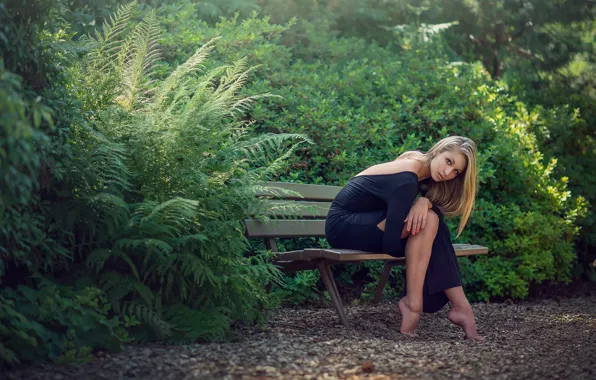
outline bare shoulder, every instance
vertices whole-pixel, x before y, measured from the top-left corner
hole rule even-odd
[[[400,158],[393,161],[388,162],[372,166],[357,174],[357,176],[362,175],[370,175],[389,174],[393,174],[401,172],[412,172],[417,173],[421,166],[421,163],[413,159],[407,158]]]

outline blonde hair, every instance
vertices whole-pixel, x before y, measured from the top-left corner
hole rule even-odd
[[[457,236],[459,237],[465,226],[470,216],[474,206],[477,188],[476,144],[471,139],[460,136],[450,136],[439,141],[426,153],[415,151],[405,152],[397,158],[410,158],[419,161],[425,166],[429,166],[432,160],[440,154],[446,151],[460,151],[466,158],[467,164],[464,173],[458,174],[454,179],[446,181],[436,182],[430,179],[429,190],[425,196],[430,200],[433,205],[437,205],[445,215],[450,216],[462,215],[458,227]]]

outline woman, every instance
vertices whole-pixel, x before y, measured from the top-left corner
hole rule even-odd
[[[477,340],[483,339],[477,333],[473,312],[463,290],[457,259],[450,238],[450,233],[442,217],[461,215],[458,231],[460,235],[471,213],[475,201],[477,176],[475,143],[470,139],[458,136],[452,136],[439,141],[426,153],[414,151],[406,152],[393,161],[372,166],[353,177],[334,199],[326,220],[326,236],[330,245],[335,248],[355,249],[373,252],[381,252],[406,259],[406,294],[399,302],[399,310],[402,316],[401,333],[412,336],[423,312],[437,312],[449,302],[451,308],[448,316],[453,323],[463,328],[466,338]],[[417,197],[422,187],[428,187],[423,196]],[[418,186],[420,181],[427,186]]]

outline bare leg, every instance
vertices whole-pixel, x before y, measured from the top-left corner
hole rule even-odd
[[[425,228],[415,235],[411,235],[408,239],[406,246],[406,276],[407,294],[399,301],[399,309],[402,316],[402,321],[400,329],[400,333],[413,336],[421,315],[423,306],[423,286],[427,269],[431,255],[433,243],[437,233],[439,221],[437,214],[429,210]]]
[[[448,316],[451,322],[463,328],[466,338],[479,341],[484,339],[478,335],[475,323],[474,315],[471,307],[464,293],[463,288],[460,286],[444,290],[450,302],[451,309]]]

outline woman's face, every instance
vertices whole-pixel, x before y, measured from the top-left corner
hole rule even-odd
[[[465,171],[467,164],[466,157],[458,149],[453,151],[445,151],[435,157],[431,162],[430,167],[432,179],[436,182],[451,180]]]

